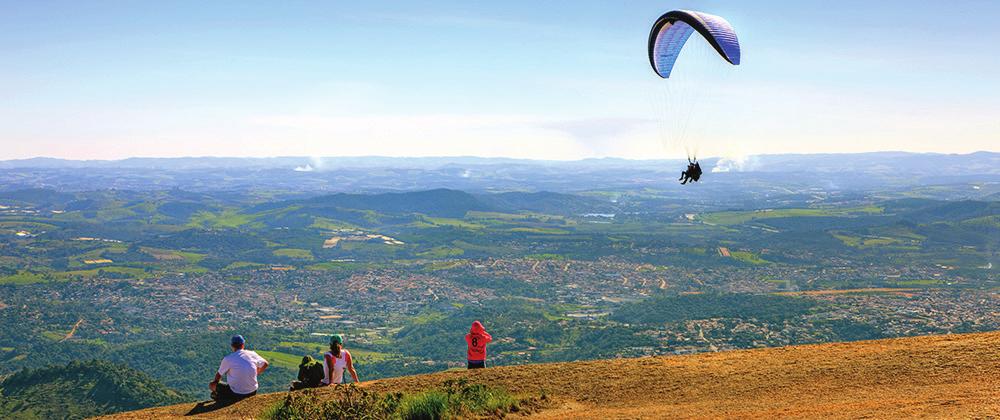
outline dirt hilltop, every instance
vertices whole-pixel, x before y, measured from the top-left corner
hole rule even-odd
[[[783,417],[822,418],[895,418],[906,417],[965,418],[1000,417],[1000,332],[933,336],[721,352],[705,354],[511,366],[474,371],[455,371],[366,382],[364,386],[377,391],[416,391],[440,385],[445,380],[457,378],[503,387],[515,394],[537,396],[544,392],[552,401],[549,407],[533,414],[536,418],[760,418]],[[284,392],[257,396],[225,408],[197,415],[206,418],[251,418],[284,397]],[[201,411],[196,404],[190,403],[108,416],[117,419],[171,418]]]

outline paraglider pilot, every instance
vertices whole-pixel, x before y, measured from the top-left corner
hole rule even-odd
[[[682,171],[680,179],[682,185],[686,184],[689,182],[698,182],[702,174],[702,170],[696,158],[693,162],[690,158],[689,160],[689,164],[686,170]]]

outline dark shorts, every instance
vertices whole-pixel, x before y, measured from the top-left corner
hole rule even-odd
[[[229,385],[226,382],[217,384],[215,392],[213,392],[211,396],[213,400],[220,401],[236,401],[256,395],[256,391],[249,394],[240,394],[233,392]]]
[[[485,368],[486,366],[485,362],[486,361],[482,360],[477,361],[469,360],[468,363],[468,369],[478,369]]]

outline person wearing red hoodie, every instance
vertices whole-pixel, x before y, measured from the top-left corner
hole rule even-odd
[[[477,320],[473,322],[469,332],[465,337],[468,348],[467,355],[468,365],[468,369],[472,369],[485,368],[486,352],[486,345],[492,341],[492,337],[484,328],[481,322]]]

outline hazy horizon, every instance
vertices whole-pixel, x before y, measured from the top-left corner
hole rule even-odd
[[[419,160],[462,160],[466,159],[485,160],[502,160],[570,163],[591,160],[614,160],[637,161],[673,161],[684,160],[684,157],[664,157],[638,158],[611,156],[564,158],[540,158],[505,156],[451,155],[403,156],[377,155],[350,155],[328,156],[288,155],[258,156],[221,155],[151,156],[140,155],[109,158],[84,158],[76,159],[42,155],[7,159],[0,158],[0,162],[8,162],[38,160],[56,160],[74,162],[113,162],[129,160],[162,159],[218,159],[222,160],[229,159],[264,160],[303,159],[306,164],[312,161],[328,159],[335,160],[369,159],[404,160],[410,159]],[[859,152],[823,152],[750,154],[737,157],[746,159],[755,158],[787,156],[791,157],[806,156],[820,156],[890,154],[902,154],[930,156],[966,156],[978,154],[1000,154],[1000,151],[980,150],[965,152],[916,152],[901,150],[874,150]],[[702,156],[698,160],[727,160],[732,158],[725,156]]]

